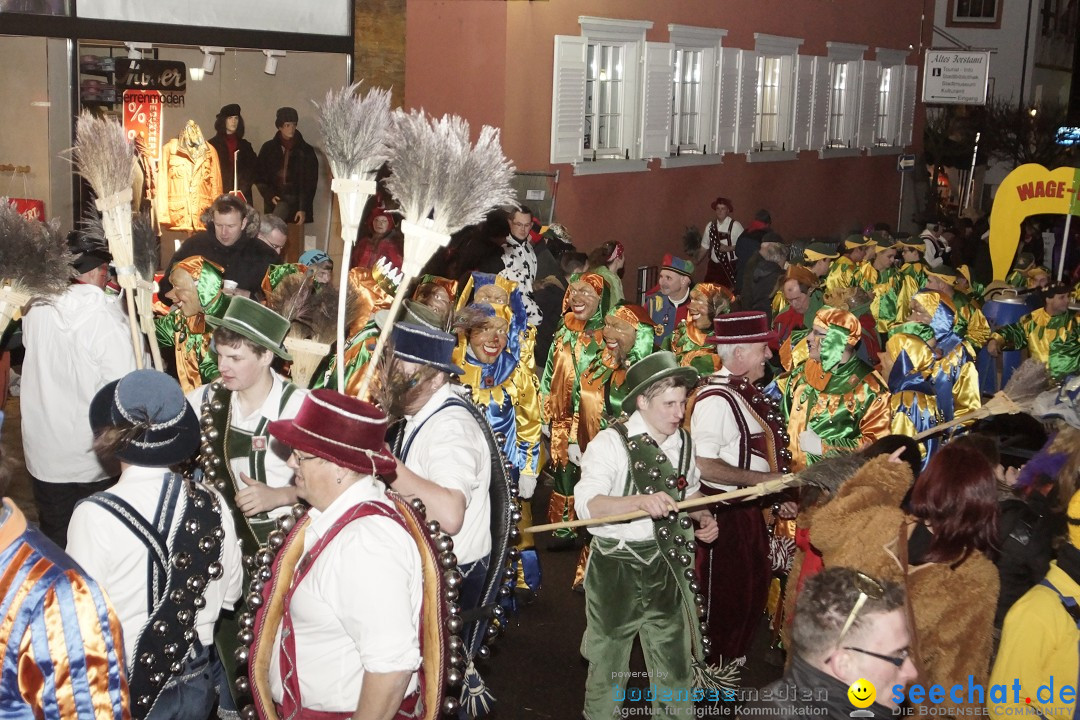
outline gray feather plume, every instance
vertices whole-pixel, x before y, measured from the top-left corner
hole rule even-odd
[[[72,157],[78,171],[90,184],[96,197],[100,199],[107,198],[131,186],[131,178],[133,159],[133,148],[119,122],[111,118],[97,118],[85,110],[77,120],[75,145],[72,151]]]
[[[132,221],[133,256],[135,266],[138,273],[144,280],[153,281],[155,272],[160,256],[160,242],[150,218],[149,213],[143,212],[133,216]]]
[[[345,178],[355,174],[364,179],[371,179],[387,159],[386,143],[391,128],[390,91],[379,88],[372,88],[364,95],[357,94],[361,83],[357,82],[336,92],[328,91],[324,103],[314,103],[319,111],[319,123],[324,139],[324,149],[335,177]]]
[[[510,184],[514,170],[513,164],[502,154],[499,131],[489,126],[483,126],[475,146],[470,143],[469,123],[457,116],[446,116],[434,121],[421,111],[395,110],[394,115],[394,130],[388,143],[392,173],[385,183],[398,202],[405,221],[417,224],[432,218],[431,230],[451,235],[463,227],[481,222],[493,207],[515,204],[515,196]]]
[[[44,296],[60,294],[66,290],[75,273],[71,263],[74,259],[56,222],[45,223],[28,219],[16,210],[6,197],[0,197],[0,284],[10,284],[14,290],[33,296]]]

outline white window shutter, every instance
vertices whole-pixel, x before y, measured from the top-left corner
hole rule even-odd
[[[899,146],[909,146],[912,141],[918,74],[917,66],[903,65],[903,91],[900,120]]]
[[[640,140],[640,158],[665,157],[670,154],[670,142],[674,65],[674,46],[669,43],[646,42],[644,54],[644,89],[642,106],[642,132]]]
[[[815,150],[823,149],[826,145],[826,136],[828,128],[828,118],[831,74],[830,69],[831,64],[827,58],[819,57],[815,63],[813,86],[813,94],[810,127],[809,148]]]
[[[737,125],[739,93],[740,65],[740,50],[733,48],[723,48],[721,52],[719,91],[719,101],[717,107],[717,134],[715,151],[719,153],[735,151],[735,133]]]
[[[793,115],[793,150],[804,150],[811,147],[809,139],[812,112],[814,67],[817,59],[813,56],[798,55],[797,60],[795,98],[795,107]]]
[[[554,40],[554,59],[550,162],[554,164],[565,163],[578,163],[583,161],[586,71],[589,38],[581,36],[569,36],[555,35]]]
[[[758,53],[746,50],[741,50],[739,81],[739,92],[738,115],[736,130],[735,152],[742,153],[748,153],[752,151],[757,115],[758,69]]]
[[[861,91],[859,99],[858,126],[856,139],[857,147],[864,148],[874,147],[875,141],[875,133],[881,80],[879,62],[863,60],[861,64]]]

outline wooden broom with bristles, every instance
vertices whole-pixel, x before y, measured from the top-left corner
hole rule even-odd
[[[1023,362],[1012,375],[1004,388],[993,396],[977,410],[962,415],[916,434],[914,440],[921,440],[952,428],[984,418],[996,415],[1014,414],[1028,411],[1040,393],[1046,389],[1049,379],[1047,369],[1045,364],[1033,358],[1029,358]]]
[[[136,317],[135,296],[138,283],[138,272],[135,266],[132,233],[132,206],[133,194],[131,182],[133,148],[119,122],[113,119],[96,117],[84,110],[76,122],[76,137],[72,156],[78,171],[89,183],[96,198],[96,207],[101,212],[103,225],[120,286],[125,290],[131,334],[138,370],[143,368],[143,354]]]
[[[431,119],[422,111],[405,112],[399,109],[394,112],[394,128],[389,141],[391,175],[385,184],[399,203],[404,239],[403,280],[397,289],[389,313],[391,319],[395,318],[413,280],[438,249],[447,245],[452,234],[464,227],[481,222],[492,208],[516,203],[511,183],[514,167],[502,153],[499,130],[484,125],[474,146],[471,142],[468,122],[457,116],[444,116],[438,120]],[[359,397],[366,396],[394,322],[388,322],[381,331],[359,390]]]
[[[18,212],[6,197],[0,197],[0,299],[0,336],[4,333],[14,316],[34,297],[59,295],[67,289],[75,272],[72,266],[73,257],[59,231],[56,223],[45,223],[30,219]]]
[[[359,82],[336,92],[328,92],[323,104],[314,103],[319,110],[319,123],[324,137],[325,153],[330,163],[333,179],[331,187],[337,198],[341,222],[342,252],[339,275],[337,312],[336,361],[337,388],[344,392],[345,313],[350,258],[364,208],[368,200],[376,191],[375,176],[388,157],[386,143],[391,126],[390,92],[379,88],[372,88],[364,95],[358,95]]]

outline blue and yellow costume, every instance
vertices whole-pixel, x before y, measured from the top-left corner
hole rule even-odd
[[[933,333],[929,326],[918,323],[904,323],[891,333],[885,345],[885,353],[895,361],[888,373],[888,383],[892,416],[890,429],[892,433],[912,437],[939,424],[942,418],[938,408],[937,396],[932,378],[936,361],[932,347]],[[935,435],[924,441],[925,452],[923,457],[927,460],[937,448],[939,440]]]
[[[98,584],[83,573],[76,563],[35,528],[28,526],[24,515],[6,498],[0,508],[0,589],[4,621],[0,625],[0,646],[3,650],[2,677],[0,681],[0,717],[29,720],[34,718],[94,720],[130,718],[130,700],[124,664],[124,646],[119,619]]]
[[[922,309],[931,318],[927,324],[933,335],[933,351],[936,358],[931,379],[934,384],[938,408],[943,420],[947,421],[959,416],[973,412],[981,407],[978,373],[974,363],[974,353],[969,345],[955,332],[956,312],[950,301],[934,291],[924,290],[912,297],[912,303]]]
[[[536,374],[520,359],[524,348],[531,356],[530,331],[522,295],[515,287],[510,294],[510,305],[494,303],[471,304],[469,308],[488,317],[503,319],[507,325],[507,345],[494,362],[484,363],[471,351],[467,336],[459,331],[459,341],[453,355],[453,362],[464,370],[460,382],[469,387],[472,400],[481,408],[497,439],[502,438],[502,451],[513,468],[511,475],[516,483],[522,475],[539,476],[541,453],[541,417]],[[532,534],[523,532],[518,547],[521,559],[515,562],[515,583],[517,588],[539,591],[541,582],[541,570]],[[530,498],[521,498],[519,528],[533,525]]]

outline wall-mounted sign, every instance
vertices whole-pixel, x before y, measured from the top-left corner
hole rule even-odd
[[[186,89],[187,72],[185,63],[178,61],[169,61],[146,59],[117,58],[115,62],[115,84],[118,90],[157,90],[167,93],[183,93]]]
[[[154,90],[144,91],[128,90],[123,93],[123,125],[129,139],[134,141],[136,137],[141,137],[147,146],[147,155],[151,158],[158,158],[161,145],[162,112],[163,108],[161,92]]]
[[[935,104],[965,104],[982,105],[986,104],[989,73],[990,52],[985,51],[927,50],[925,55],[922,98],[924,103]]]

